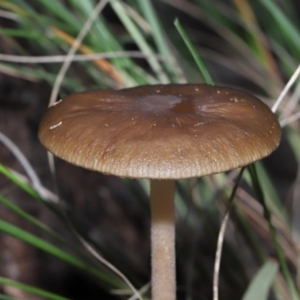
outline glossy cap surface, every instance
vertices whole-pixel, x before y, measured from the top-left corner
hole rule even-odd
[[[180,85],[163,85],[143,86],[121,90],[96,90],[71,95],[53,105],[42,119],[39,130],[39,138],[46,148],[55,155],[71,163],[85,168],[119,176],[138,178],[156,178],[160,179],[197,177],[225,171],[243,166],[269,155],[279,144],[281,132],[277,118],[265,104],[250,94],[235,89],[201,84],[192,84]]]

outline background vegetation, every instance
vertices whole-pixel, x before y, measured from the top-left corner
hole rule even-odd
[[[38,124],[49,103],[71,93],[97,88],[120,88],[146,84],[164,83],[206,82],[208,77],[199,70],[199,59],[203,61],[215,84],[236,86],[257,95],[271,107],[298,66],[300,57],[299,2],[288,0],[155,0],[102,1],[60,0],[0,0],[0,173],[0,299],[136,299],[129,281],[138,289],[144,299],[149,299],[149,222],[148,185],[146,181],[123,180],[74,167],[59,160],[55,161],[56,171],[49,169],[46,152],[37,140]],[[230,220],[226,232],[220,274],[220,299],[299,299],[299,194],[298,163],[300,158],[299,109],[298,105],[300,86],[296,80],[277,112],[283,131],[283,139],[280,147],[271,157],[245,171],[232,208]],[[218,233],[238,171],[178,182],[176,196],[177,213],[178,299],[212,299],[213,273]],[[187,36],[178,30],[181,24]]]

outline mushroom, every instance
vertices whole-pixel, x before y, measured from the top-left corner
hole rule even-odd
[[[175,262],[174,203],[174,179],[197,177],[226,171],[244,166],[269,155],[279,144],[281,133],[280,127],[276,117],[266,105],[255,97],[245,92],[231,88],[198,84],[171,84],[134,87],[121,90],[96,90],[74,94],[67,97],[50,108],[42,119],[39,130],[39,138],[46,148],[55,155],[73,164],[92,170],[123,177],[150,179],[151,223],[152,285],[152,300],[172,300],[176,298]]]

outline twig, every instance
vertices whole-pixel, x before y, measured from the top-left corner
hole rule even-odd
[[[240,171],[233,189],[229,199],[229,203],[224,217],[222,221],[221,226],[218,237],[217,246],[215,257],[214,271],[213,278],[213,300],[218,300],[219,298],[218,294],[219,276],[220,267],[222,250],[223,246],[223,242],[226,228],[230,212],[231,207],[232,207],[235,195],[243,174],[245,167],[243,167]]]

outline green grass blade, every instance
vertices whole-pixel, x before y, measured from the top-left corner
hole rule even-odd
[[[14,287],[27,292],[31,293],[35,295],[41,296],[45,298],[45,300],[69,300],[69,299],[55,294],[32,286],[14,281],[6,278],[0,277],[0,285],[4,285]],[[11,300],[16,298],[10,298],[12,297],[6,298],[1,298],[1,296],[0,295],[0,300],[3,299]]]
[[[64,239],[57,234],[51,229],[43,223],[39,221],[39,220],[32,216],[4,197],[0,194],[0,203],[5,206],[11,210],[16,214],[20,216],[26,220],[40,229],[46,232],[61,241]]]
[[[238,206],[239,205],[234,205],[231,217],[234,221],[237,226],[236,226],[241,233],[241,236],[244,238],[245,242],[251,250],[254,256],[258,262],[263,263],[265,260],[265,256],[257,237],[254,232],[252,227],[244,213]]]
[[[15,176],[11,171],[6,168],[1,164],[0,165],[0,172],[20,188],[31,196],[36,200],[44,205],[50,210],[58,217],[62,220],[64,221],[64,217],[62,213],[57,206],[53,205],[49,202],[46,201],[41,198],[38,194],[30,185],[25,183]]]
[[[65,226],[69,221],[66,216],[57,206],[43,200],[39,196],[30,186],[23,182],[19,179],[10,171],[2,165],[0,163],[0,173],[1,173],[13,182],[19,187],[33,197],[34,199],[42,204],[60,219]],[[48,227],[15,205],[10,201],[4,197],[0,195],[0,203],[4,205],[10,209],[14,212],[42,230],[46,232],[61,242],[70,249],[78,253],[78,249],[76,249],[64,239],[53,231]],[[84,233],[80,232],[80,234],[86,241],[87,239],[91,244],[92,242]]]
[[[19,300],[19,299],[9,296],[1,294],[0,295],[0,300]]]
[[[299,152],[300,146],[300,139],[298,131],[292,127],[288,127],[288,125],[285,129],[287,134],[286,135],[288,139],[290,145],[294,155],[298,162],[299,164],[300,160],[300,150]]]
[[[116,13],[127,30],[130,34],[130,35],[136,43],[139,48],[140,48],[142,52],[147,53],[151,53],[153,52],[151,48],[148,44],[144,36],[143,36],[138,28],[125,12],[122,6],[119,2],[115,0],[111,0],[111,2],[110,3]],[[164,72],[161,66],[155,58],[149,58],[148,61],[153,71],[155,72],[161,83],[169,83],[169,79],[168,78]]]
[[[264,264],[256,274],[254,278],[253,278],[244,295],[242,299],[243,300],[267,300],[275,276],[278,270],[278,263],[272,260],[270,260],[264,263]]]
[[[153,8],[153,6],[150,0],[139,0],[138,3],[141,8],[142,11],[150,25],[153,32],[153,37],[158,50],[160,54],[161,54],[168,59],[168,63],[166,66],[169,73],[172,78],[176,79],[176,76],[170,64],[171,62],[170,50],[167,45],[166,38],[166,37],[159,21],[155,12]]]
[[[281,268],[286,281],[293,300],[299,300],[299,295],[296,288],[292,277],[287,264],[283,251],[278,240],[277,232],[272,222],[271,218],[271,213],[266,203],[265,197],[261,186],[258,177],[256,169],[255,164],[251,164],[247,169],[249,171],[251,178],[253,187],[257,195],[258,200],[261,204],[263,208],[264,213],[264,217],[267,221],[275,249],[279,262]]]
[[[29,185],[25,183],[18,178],[9,170],[3,165],[0,162],[0,173],[2,174],[14,183],[20,188],[30,195],[31,196],[36,199],[38,199],[40,198],[37,192]]]
[[[80,29],[80,24],[73,14],[67,9],[68,8],[61,3],[63,2],[58,1],[38,0],[37,0],[43,8],[45,10],[49,12],[47,13],[51,13],[57,18],[59,18],[70,25],[74,28]]]
[[[258,161],[255,165],[257,169],[257,171],[260,176],[261,181],[264,183],[264,189],[271,199],[273,200],[280,210],[283,210],[284,208],[275,189],[274,185],[271,181],[270,178],[267,173],[262,162]]]
[[[82,257],[86,257],[86,253],[81,252],[81,249],[70,243],[64,238],[58,234],[46,225],[34,217],[29,214],[25,211],[7,199],[0,194],[0,203],[5,206],[11,210],[16,214],[46,233],[53,237],[54,238],[60,243],[75,253],[76,253]],[[66,220],[61,220],[64,221]]]
[[[267,9],[272,15],[273,16],[273,20],[275,23],[277,27],[281,32],[281,36],[291,45],[291,49],[299,49],[300,47],[300,33],[290,20],[276,4],[274,1],[268,0],[260,0],[260,1]],[[274,25],[272,22],[272,26],[274,27]]]
[[[176,19],[174,23],[175,26],[182,38],[190,52],[194,59],[199,69],[202,74],[204,79],[207,84],[213,85],[214,83],[202,60],[200,56],[198,54],[196,50],[188,36],[183,28],[180,23],[178,19]]]
[[[107,276],[100,271],[95,267],[93,267],[69,253],[60,249],[36,236],[5,221],[0,219],[0,231],[10,235],[31,245],[37,248],[42,250],[51,255],[85,272],[95,276],[99,278],[108,284],[115,286],[118,282],[120,285],[120,281],[115,278],[113,279]]]
[[[165,56],[168,57],[169,54],[169,50],[166,44],[164,34],[163,36],[163,31],[159,23],[159,21],[154,11],[152,4],[149,0],[139,0],[138,3],[141,8],[142,11],[150,25],[152,30],[153,30],[153,37],[160,53]]]
[[[266,195],[266,200],[268,205],[271,209],[274,214],[283,222],[285,226],[289,228],[288,219],[287,213],[285,208],[283,205],[281,200],[280,200],[276,190],[275,187],[262,163],[260,161],[255,164],[257,171],[260,177],[260,181],[263,182],[264,190],[264,191],[267,196]]]
[[[35,31],[31,31],[18,29],[0,29],[0,35],[5,36],[13,37],[24,38],[34,40],[38,40],[40,41],[46,39],[45,35],[43,35]]]

